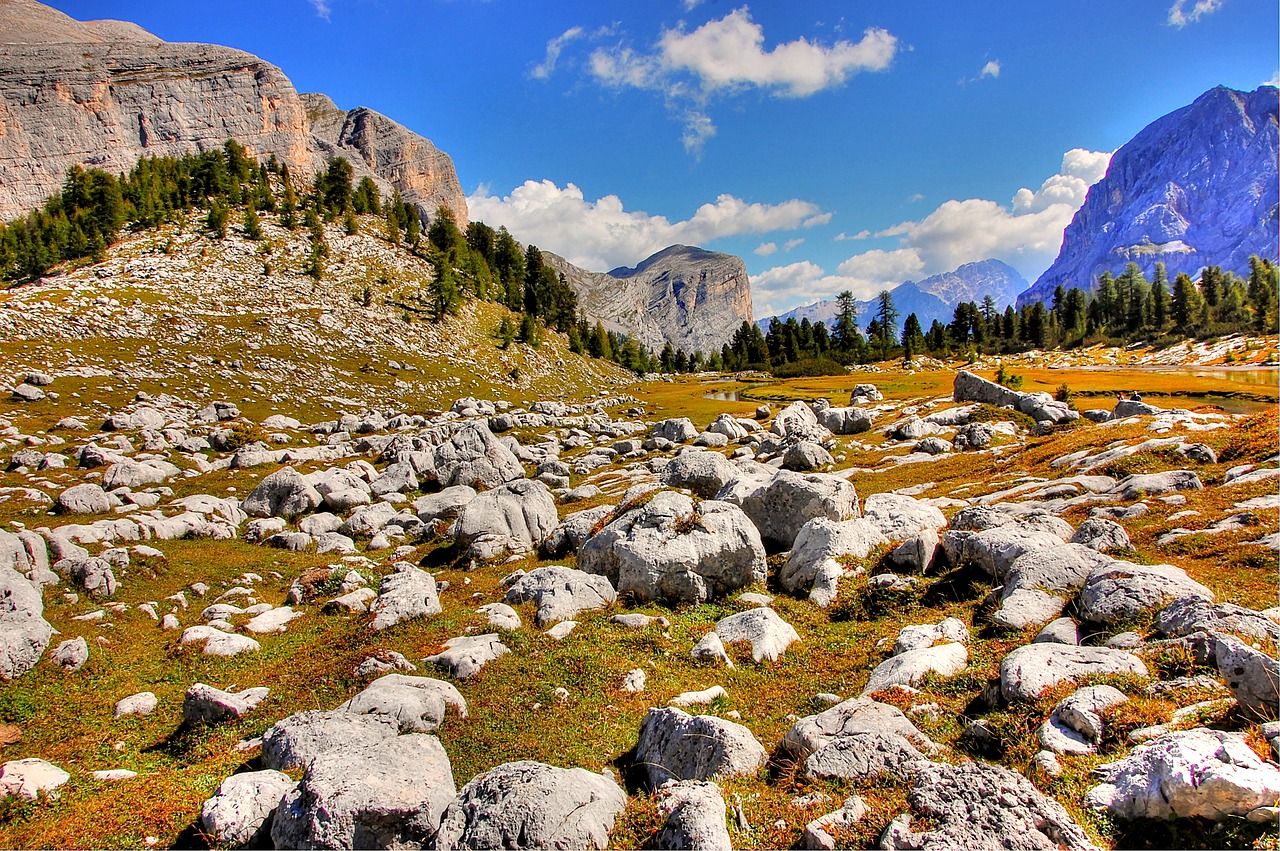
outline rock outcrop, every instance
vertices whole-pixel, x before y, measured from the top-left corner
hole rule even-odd
[[[395,189],[429,216],[443,203],[465,225],[467,207],[450,158],[425,139],[371,110],[360,108],[344,113],[322,96],[301,97],[282,70],[249,53],[217,45],[169,43],[130,23],[115,21],[79,22],[34,0],[10,0],[0,14],[0,219],[7,220],[36,207],[61,187],[68,170],[76,164],[117,173],[129,171],[142,156],[173,156],[218,149],[231,137],[258,157],[276,156],[304,179],[336,157],[345,156],[359,175],[372,175],[387,196]]]

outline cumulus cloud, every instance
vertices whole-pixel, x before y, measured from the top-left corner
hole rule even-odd
[[[948,200],[922,219],[902,222],[874,233],[877,238],[897,237],[898,248],[873,249],[851,256],[837,266],[836,274],[827,274],[823,268],[807,261],[776,267],[752,278],[753,298],[773,312],[820,298],[829,298],[848,288],[863,300],[906,281],[948,271],[966,263],[994,257],[1011,264],[1030,279],[1049,265],[1060,247],[1064,229],[1086,198],[1088,187],[1104,176],[1112,154],[1075,149],[1065,153],[1059,172],[1042,182],[1038,190],[1021,188],[1007,206],[985,199]],[[872,234],[865,230],[858,233],[837,235],[836,241],[868,239]],[[758,287],[762,293],[757,299],[754,294]]]
[[[527,181],[502,198],[480,190],[467,199],[471,217],[495,228],[505,226],[517,238],[558,254],[587,269],[602,270],[636,262],[671,244],[701,245],[723,237],[796,229],[807,219],[820,213],[819,207],[796,198],[777,204],[751,203],[724,193],[713,202],[702,204],[689,219],[672,222],[667,217],[626,210],[617,195],[608,195],[593,201],[587,200],[579,187],[569,182],[563,189],[550,180]]]
[[[763,257],[772,255],[776,253],[778,249],[776,242],[765,242],[755,248],[753,252],[757,255]]]
[[[830,212],[825,212],[806,219],[802,224],[803,227],[808,228],[828,224],[832,220],[833,214]]]
[[[869,239],[871,235],[871,231],[865,229],[851,235],[843,232],[834,237],[834,241],[857,241]]]
[[[989,77],[994,79],[999,77],[1001,70],[1001,63],[997,60],[989,60],[982,68],[979,74],[979,78]]]
[[[330,21],[332,9],[327,0],[309,0],[317,16],[326,21]]]
[[[711,95],[755,87],[778,97],[805,97],[843,84],[851,76],[864,71],[883,71],[890,65],[898,49],[898,39],[884,28],[866,28],[860,41],[839,40],[829,46],[801,38],[766,49],[763,28],[752,20],[745,6],[688,32],[683,24],[664,30],[650,51],[638,51],[625,44],[593,51],[589,60],[590,73],[602,84],[619,88],[627,87],[660,92],[685,126],[684,145],[695,154],[714,133],[714,125],[704,109]]]
[[[1167,23],[1171,26],[1181,28],[1197,21],[1204,16],[1218,11],[1226,0],[1196,0],[1187,11],[1188,0],[1175,0],[1173,6],[1169,9]]]

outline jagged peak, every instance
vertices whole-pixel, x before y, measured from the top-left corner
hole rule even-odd
[[[608,272],[610,276],[621,278],[631,277],[644,272],[654,265],[677,258],[683,261],[694,263],[712,261],[719,259],[736,259],[733,255],[712,251],[695,246],[689,246],[681,244],[673,244],[651,255],[633,267],[618,267]]]

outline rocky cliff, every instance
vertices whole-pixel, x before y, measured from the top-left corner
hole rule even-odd
[[[668,343],[689,353],[719,351],[743,321],[750,321],[752,314],[751,294],[745,264],[736,256],[676,244],[658,252],[632,268],[622,267],[603,273],[588,272],[555,255],[544,251],[546,261],[564,275],[579,298],[581,309],[588,317],[597,318],[609,329],[625,333],[655,352]]]
[[[449,158],[424,139],[370,110],[346,112],[335,139],[326,132],[314,136],[305,104],[286,75],[272,64],[242,51],[214,45],[167,43],[131,23],[116,21],[79,22],[34,0],[0,0],[0,218],[9,219],[38,205],[61,185],[68,168],[78,164],[118,172],[130,169],[142,155],[177,155],[220,147],[230,137],[258,156],[276,155],[300,176],[309,175],[335,155],[342,155],[377,176],[385,189],[396,188],[430,212],[442,202],[466,221],[465,200]]]
[[[1137,262],[1149,277],[1156,262],[1165,262],[1170,278],[1182,271],[1195,277],[1202,267],[1215,264],[1236,272],[1247,270],[1250,253],[1277,259],[1280,218],[1278,211],[1278,93],[1276,87],[1264,86],[1250,93],[1220,87],[1210,90],[1188,106],[1155,120],[1115,153],[1105,177],[1090,189],[1086,201],[1065,231],[1061,252],[1051,267],[1019,299],[1019,305],[1049,298],[1057,285],[1092,290],[1101,272],[1119,273],[1129,261]]]

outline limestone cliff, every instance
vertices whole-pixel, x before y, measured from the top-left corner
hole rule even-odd
[[[314,136],[304,102],[282,70],[247,52],[214,45],[168,43],[131,23],[116,21],[79,22],[34,0],[0,0],[0,219],[7,220],[37,206],[61,186],[68,169],[77,164],[116,172],[127,171],[144,155],[166,156],[215,149],[232,137],[257,156],[277,155],[300,177],[308,177],[334,155],[342,155],[422,207],[427,214],[443,203],[466,222],[465,199],[449,158],[424,139],[370,110],[348,112],[336,140]]]
[[[588,272],[549,252],[542,252],[546,261],[564,275],[578,297],[582,311],[589,317],[600,320],[609,330],[622,331],[656,353],[668,342],[690,353],[719,351],[743,321],[751,321],[752,305],[746,266],[737,256],[675,244],[649,257],[633,268],[621,267],[606,273]]]

